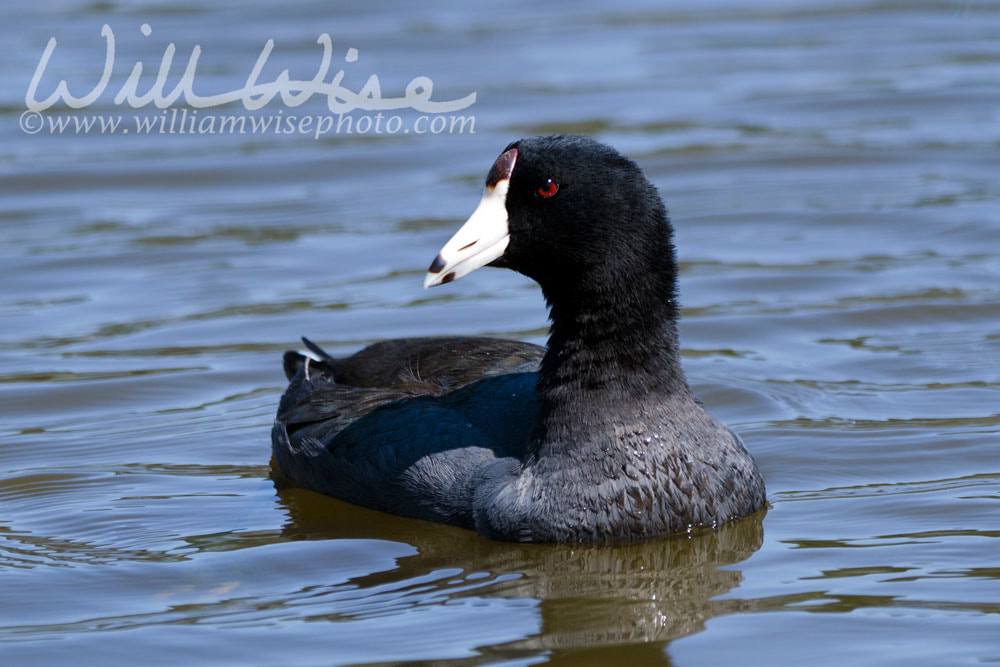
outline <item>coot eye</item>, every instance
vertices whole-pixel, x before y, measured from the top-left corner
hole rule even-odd
[[[547,179],[545,183],[536,190],[537,195],[543,198],[551,197],[557,193],[559,185],[551,179]]]

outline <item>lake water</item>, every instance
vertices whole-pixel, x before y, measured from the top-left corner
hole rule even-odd
[[[265,9],[238,2],[39,0],[0,8],[0,230],[0,657],[4,664],[63,665],[82,659],[107,665],[331,665],[414,661],[420,664],[955,665],[1000,662],[1000,5],[994,2],[720,1],[664,5],[652,2],[507,3],[501,8],[397,2],[305,3]],[[467,531],[386,516],[272,482],[269,427],[284,383],[279,356],[305,334],[339,355],[383,337],[480,333],[544,342],[547,315],[537,286],[514,273],[488,269],[431,292],[420,287],[429,260],[477,203],[484,173],[509,140],[554,131],[585,132],[633,156],[661,190],[677,227],[686,373],[698,395],[746,440],[766,479],[771,509],[706,535],[613,546],[512,545],[487,541]],[[168,43],[177,45],[169,92],[197,44],[202,47],[193,89],[204,96],[242,88],[268,38],[275,44],[258,80],[312,79],[321,66],[320,33],[332,36],[334,72],[356,93],[374,73],[384,98],[400,98],[413,77],[430,77],[436,102],[478,95],[473,105],[445,116],[474,116],[471,131],[417,133],[420,112],[401,108],[397,133],[258,134],[24,130],[25,93],[49,37],[58,42],[36,93],[44,101],[62,78],[77,97],[97,83],[105,60],[104,23],[115,31],[113,79],[96,102],[75,112],[58,103],[41,120],[122,115],[167,120],[168,110],[113,103],[137,59],[146,63],[139,93],[149,89]],[[298,108],[276,99],[253,113],[238,103],[200,110],[197,117],[330,114],[318,94]]]

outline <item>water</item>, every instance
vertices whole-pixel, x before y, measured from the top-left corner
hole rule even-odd
[[[84,656],[107,664],[320,665],[425,661],[461,664],[603,664],[958,665],[1000,661],[1000,184],[1000,6],[990,2],[713,2],[667,8],[655,3],[512,4],[497,10],[384,3],[248,8],[243,3],[63,2],[4,6],[0,112],[0,319],[0,654],[5,664],[65,664]],[[491,269],[425,293],[422,274],[439,247],[476,204],[484,173],[507,141],[556,130],[588,133],[634,156],[663,193],[678,229],[686,373],[712,411],[742,434],[765,474],[771,509],[712,534],[616,546],[523,546],[489,542],[461,530],[390,517],[275,484],[268,478],[269,426],[283,385],[279,355],[303,334],[342,354],[378,338],[444,333],[501,335],[542,342],[546,328],[544,303],[530,280]],[[24,134],[18,127],[28,83],[49,37],[59,40],[37,97],[47,97],[62,77],[78,97],[94,86],[104,61],[103,23],[117,38],[115,74],[106,94],[85,110],[49,109],[45,116],[133,113],[111,101],[137,59],[145,61],[150,83],[167,43],[176,42],[175,78],[196,43],[203,47],[195,87],[203,95],[242,87],[267,38],[276,44],[259,80],[272,81],[284,69],[310,80],[320,65],[319,33],[330,32],[345,85],[356,91],[377,73],[384,97],[399,96],[416,75],[433,79],[435,101],[476,93],[474,133],[363,135]],[[274,101],[262,113],[323,113],[318,96],[297,110]],[[198,112],[253,115],[238,105]]]

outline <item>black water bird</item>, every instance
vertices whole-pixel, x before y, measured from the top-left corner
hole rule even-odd
[[[452,337],[389,340],[369,346],[349,358],[334,359],[307,340],[312,355],[287,352],[283,364],[290,383],[280,403],[272,435],[274,463],[293,483],[349,502],[395,514],[461,526],[495,539],[548,542],[585,541],[655,536],[714,526],[764,508],[765,491],[760,472],[738,437],[710,415],[690,391],[681,367],[677,329],[677,268],[670,224],[660,196],[634,162],[607,146],[585,137],[561,135],[520,140],[508,146],[490,169],[480,206],[434,258],[424,286],[447,283],[487,264],[513,269],[537,281],[550,308],[551,329],[547,347],[494,338]]]

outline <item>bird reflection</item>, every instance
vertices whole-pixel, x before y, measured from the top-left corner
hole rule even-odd
[[[672,640],[700,631],[708,619],[742,610],[752,602],[733,599],[713,600],[735,588],[743,578],[738,568],[721,568],[744,561],[762,546],[764,511],[703,534],[614,544],[561,545],[502,543],[486,540],[471,531],[374,512],[297,488],[279,488],[278,497],[289,518],[281,533],[288,539],[372,539],[396,541],[416,547],[417,554],[398,559],[396,569],[357,576],[350,582],[360,590],[413,579],[442,570],[462,569],[467,573],[480,573],[492,582],[485,586],[449,592],[443,579],[440,584],[448,599],[465,595],[536,600],[541,620],[537,633],[514,642],[488,648],[492,659],[547,652],[551,662],[600,663],[607,650],[614,650],[615,662],[624,658],[665,660],[664,646]]]

